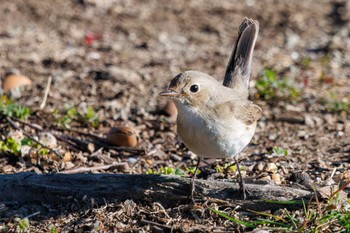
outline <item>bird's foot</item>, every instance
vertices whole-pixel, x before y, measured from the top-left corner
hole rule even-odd
[[[239,187],[240,191],[243,195],[243,199],[246,200],[247,196],[247,194],[250,196],[252,196],[252,193],[248,190],[250,189],[247,189],[245,182],[243,180],[243,179],[239,181]]]

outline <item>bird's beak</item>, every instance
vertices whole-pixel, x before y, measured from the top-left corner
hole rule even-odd
[[[180,96],[180,93],[177,92],[169,89],[165,91],[164,91],[159,94],[160,96],[169,97],[176,97]]]

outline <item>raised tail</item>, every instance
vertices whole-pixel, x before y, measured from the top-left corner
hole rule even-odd
[[[224,80],[223,85],[234,89],[241,92],[248,97],[248,92],[249,82],[253,52],[255,44],[259,30],[259,25],[258,21],[245,17],[241,24],[239,28],[237,40],[232,54],[227,66]]]

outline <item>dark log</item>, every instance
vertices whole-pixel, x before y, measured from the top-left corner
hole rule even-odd
[[[189,192],[189,179],[176,176],[152,175],[101,174],[47,174],[41,175],[33,173],[20,173],[12,174],[0,175],[0,202],[6,203],[11,202],[16,202],[22,204],[28,204],[37,202],[46,204],[57,205],[74,200],[74,201],[93,198],[96,201],[123,201],[130,199],[136,202],[159,202],[166,206],[175,206],[188,200],[187,196]],[[209,180],[196,180],[196,188],[197,194],[205,198],[221,199],[231,203],[237,203],[253,209],[263,209],[262,206],[255,207],[259,201],[264,199],[273,200],[288,200],[297,199],[302,197],[306,198],[313,194],[309,191],[295,188],[263,184],[246,184],[248,189],[251,193],[247,200],[243,201],[237,183]]]

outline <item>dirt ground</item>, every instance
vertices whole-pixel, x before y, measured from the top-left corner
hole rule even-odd
[[[271,0],[221,1],[182,0],[170,1],[102,0],[37,1],[33,0],[3,0],[0,5],[0,74],[3,80],[7,72],[15,70],[30,78],[33,82],[15,102],[30,108],[32,113],[25,121],[55,135],[61,135],[55,148],[61,153],[72,155],[65,161],[57,161],[51,158],[36,159],[29,156],[12,156],[0,152],[0,174],[27,172],[48,173],[65,171],[80,167],[93,167],[125,162],[124,168],[114,167],[91,171],[95,173],[118,173],[133,174],[158,173],[163,167],[176,168],[184,171],[195,166],[194,155],[186,149],[176,137],[176,123],[161,112],[167,100],[159,98],[158,93],[165,89],[169,80],[180,72],[192,69],[202,71],[222,80],[237,34],[238,26],[245,16],[258,20],[261,27],[254,54],[250,93],[251,99],[263,108],[263,116],[258,124],[257,131],[250,145],[243,151],[241,165],[247,178],[259,180],[270,180],[287,186],[293,183],[292,175],[304,171],[319,185],[331,178],[338,183],[350,168],[350,4],[346,1],[275,1]],[[172,230],[180,232],[218,232],[247,231],[244,227],[212,213],[208,209],[186,210],[178,206],[160,206],[150,201],[136,203],[132,213],[125,211],[125,202],[112,202],[90,208],[72,210],[50,207],[37,213],[35,205],[20,205],[1,200],[0,223],[3,232],[16,230],[15,217],[24,218],[30,215],[28,232],[49,232],[53,226],[58,232],[168,232]],[[265,101],[255,88],[256,81],[267,68],[275,71],[279,77],[286,77],[294,82],[301,92],[300,99]],[[138,137],[137,150],[98,149],[89,135],[104,136],[110,128],[126,125],[136,130]],[[64,116],[66,106],[75,106],[78,111],[84,112],[90,105],[99,117],[99,125],[94,127],[89,123],[77,120],[73,121],[68,129],[59,124],[56,115]],[[237,177],[234,171],[218,172],[219,167],[223,167],[231,161],[215,160],[203,164],[200,169],[210,174],[203,178],[219,179],[228,178],[233,180]],[[14,129],[5,119],[1,119],[0,134],[3,141]],[[39,110],[50,75],[52,82],[45,109]],[[232,215],[244,215],[244,210],[232,205],[221,206],[217,203],[219,209],[231,210]],[[42,131],[16,121],[17,126],[34,136]],[[73,137],[91,143],[84,146],[66,143]],[[270,152],[275,148],[288,150],[288,155],[277,155]],[[335,110],[338,99],[349,106],[339,111]],[[278,174],[280,181],[272,179],[272,174]],[[272,172],[266,164],[277,168]]]

